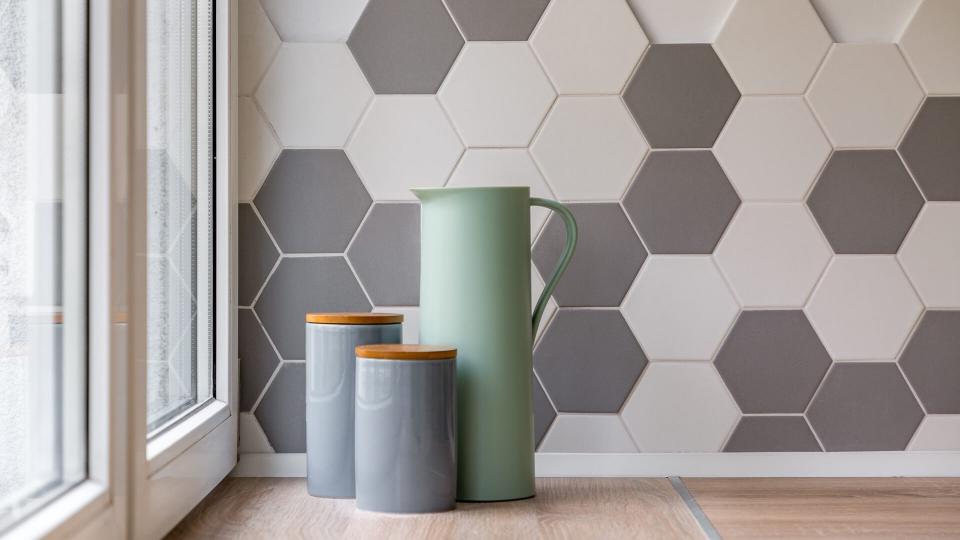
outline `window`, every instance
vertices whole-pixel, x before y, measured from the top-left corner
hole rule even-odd
[[[0,412],[0,532],[83,480],[87,475],[86,444],[86,164],[86,61],[83,50],[68,41],[86,29],[86,18],[78,3],[58,0],[8,0],[0,3]]]
[[[147,5],[146,113],[147,117],[147,324],[147,412],[148,436],[152,437],[211,398],[213,378],[213,204],[212,157],[213,147],[212,60],[210,3],[192,0],[151,0]]]

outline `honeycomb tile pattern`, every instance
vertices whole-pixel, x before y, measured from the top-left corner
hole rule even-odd
[[[536,339],[533,384],[535,438],[541,452],[768,452],[960,450],[960,404],[957,400],[960,273],[960,97],[956,0],[240,0],[239,5],[239,295],[241,436],[244,452],[303,452],[303,313],[312,310],[399,311],[406,315],[404,341],[418,341],[418,218],[410,186],[528,185],[533,195],[567,202],[580,222],[581,240],[574,261],[550,301]],[[562,239],[560,222],[544,209],[531,212],[532,294],[536,296],[557,260]]]

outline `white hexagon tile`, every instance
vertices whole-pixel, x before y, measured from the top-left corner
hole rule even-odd
[[[710,257],[706,256],[679,256],[654,256],[647,260],[623,304],[624,316],[650,360],[710,360],[736,317],[739,306]]]
[[[346,46],[342,44],[284,44],[265,75],[256,93],[257,100],[285,147],[339,147],[343,145],[372,97],[373,93]]]
[[[553,0],[542,17],[540,24],[529,41],[556,87],[563,94],[619,93],[636,64],[648,42],[647,38],[627,4],[622,0]]]
[[[554,90],[529,47],[524,43],[491,43],[475,42],[467,45],[452,68],[437,95],[466,144],[470,146],[489,147],[494,146],[523,147],[528,145],[555,97]]]
[[[620,99],[615,96],[596,96],[584,97],[562,96],[557,100],[529,149],[556,195],[562,200],[616,200],[620,198],[648,149],[646,142]]]
[[[358,126],[346,149],[361,178],[374,198],[381,200],[412,200],[415,196],[408,190],[413,187],[438,187],[444,185],[463,151],[463,145],[435,96],[392,95],[377,97]]]
[[[960,23],[959,0],[239,0],[239,295],[246,340],[240,355],[244,452],[301,452],[305,433],[288,419],[302,418],[302,312],[310,310],[398,311],[405,315],[404,342],[418,341],[419,214],[410,187],[528,185],[533,196],[568,202],[581,227],[578,251],[547,305],[534,340],[535,437],[542,453],[903,451],[960,450],[960,403],[948,381],[956,380],[954,335],[960,335],[960,242]],[[563,247],[562,222],[545,209],[532,208],[530,228],[532,302],[536,301]]]
[[[895,360],[924,307],[894,256],[869,256],[846,255],[835,257],[805,309],[810,321],[833,358],[837,360]]]

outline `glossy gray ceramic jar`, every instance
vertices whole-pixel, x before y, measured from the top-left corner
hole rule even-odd
[[[359,345],[375,343],[400,343],[402,335],[402,316],[394,314],[365,313],[361,314],[308,314],[306,328],[306,444],[308,493],[314,496],[352,499],[355,495],[354,452],[354,396],[356,367],[355,348]]]
[[[455,358],[365,358],[362,346],[358,351],[356,405],[356,482],[357,508],[362,510],[397,513],[420,513],[452,510],[455,506],[457,474],[456,461]],[[442,348],[455,357],[456,349]]]

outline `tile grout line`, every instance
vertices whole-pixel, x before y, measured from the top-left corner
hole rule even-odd
[[[673,489],[681,498],[687,508],[691,513],[705,535],[709,540],[722,540],[722,538],[710,520],[686,486],[680,477],[673,476],[668,478]]]

